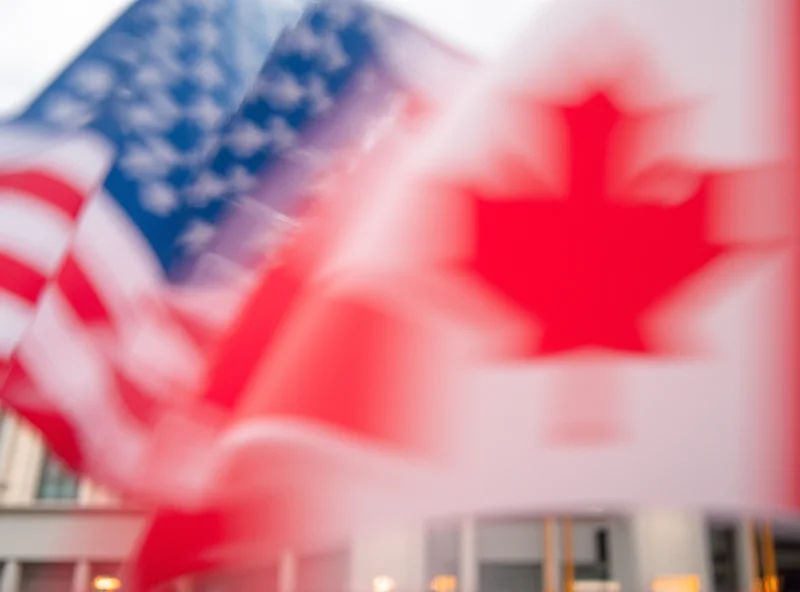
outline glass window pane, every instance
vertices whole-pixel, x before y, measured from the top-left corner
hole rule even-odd
[[[480,588],[481,592],[540,592],[542,585],[542,569],[539,563],[518,564],[482,563],[479,572]]]
[[[66,563],[28,563],[21,566],[20,592],[72,592],[74,565]]]
[[[55,456],[48,452],[43,461],[37,495],[37,499],[44,500],[72,500],[77,499],[78,491],[78,479],[67,469],[63,465]]]
[[[712,573],[716,592],[736,592],[739,588],[738,584],[737,547],[736,531],[735,527],[723,524],[710,524],[709,531]]]

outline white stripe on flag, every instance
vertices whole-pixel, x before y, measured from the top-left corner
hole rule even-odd
[[[73,222],[60,210],[39,198],[30,196],[16,191],[0,190],[0,251],[38,271],[44,275],[49,276],[55,272],[68,245],[74,226]]]
[[[4,290],[0,290],[0,360],[8,359],[19,342],[24,332],[34,317],[34,308],[27,302]]]
[[[145,296],[158,297],[163,278],[158,262],[150,247],[128,220],[114,200],[103,191],[85,209],[73,246],[73,252],[77,260],[87,266],[98,280],[97,287],[107,305],[122,314],[129,304]]]
[[[42,128],[24,125],[2,126],[0,133],[0,162],[5,170],[17,169],[21,170],[40,169],[45,170],[72,186],[81,195],[91,195],[106,174],[114,151],[105,140],[93,134],[83,133],[76,133],[68,135],[54,134]]]
[[[125,364],[121,369],[136,383],[151,391],[163,390],[165,384],[193,384],[200,371],[202,358],[193,343],[157,303],[163,302],[166,295],[166,282],[150,246],[142,240],[124,214],[109,196],[102,192],[88,207],[79,227],[73,246],[74,256],[83,269],[95,292],[110,312],[118,339],[115,359]]]
[[[86,460],[95,469],[100,468],[112,478],[117,479],[130,474],[138,465],[144,436],[141,428],[122,405],[114,390],[113,371],[102,351],[56,288],[50,288],[41,300],[36,320],[18,349],[19,361],[39,391],[70,423],[81,440],[80,445]]]

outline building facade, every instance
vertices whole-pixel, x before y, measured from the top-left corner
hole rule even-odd
[[[275,592],[537,592],[549,589],[570,592],[644,592],[650,590],[680,592],[739,592],[752,589],[758,566],[774,562],[784,591],[800,590],[800,525],[786,523],[773,525],[774,535],[755,542],[745,522],[691,515],[684,512],[651,511],[617,515],[599,510],[567,520],[526,515],[463,517],[434,524],[404,524],[357,536],[350,545],[313,555],[287,553],[276,562],[266,562],[259,570],[246,573],[221,573],[202,576],[180,586],[195,592],[262,591]],[[0,592],[88,592],[96,589],[95,582],[108,587],[131,549],[146,520],[142,514],[122,508],[110,494],[69,474],[49,453],[34,432],[7,414],[0,423]]]
[[[94,578],[115,573],[129,552],[144,523],[144,515],[122,508],[110,494],[88,482],[76,479],[48,451],[34,431],[11,415],[3,414],[0,423],[0,560],[2,564],[0,592],[56,592],[91,591]]]

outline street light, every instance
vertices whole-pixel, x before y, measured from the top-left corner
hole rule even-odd
[[[119,590],[122,588],[122,583],[118,578],[110,576],[96,576],[93,581],[93,588],[95,592],[111,592]]]
[[[378,576],[373,579],[373,587],[372,585],[373,592],[395,592],[396,585],[394,581],[391,577],[387,576]]]
[[[432,592],[456,592],[457,586],[457,579],[455,575],[438,575],[432,579],[429,587]]]

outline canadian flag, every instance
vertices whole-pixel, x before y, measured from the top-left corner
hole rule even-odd
[[[236,400],[236,418],[216,431],[203,455],[206,485],[198,506],[226,524],[195,554],[241,560],[244,548],[275,551],[286,546],[321,543],[385,519],[462,512],[523,509],[560,510],[667,503],[697,508],[780,511],[796,508],[796,223],[794,82],[791,3],[756,0],[589,0],[554,4],[539,17],[502,62],[486,68],[460,103],[447,109],[423,138],[397,142],[366,162],[339,192],[318,225],[297,238],[281,268],[270,273],[233,335],[207,395]]]

